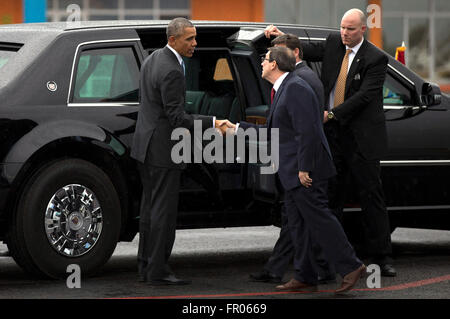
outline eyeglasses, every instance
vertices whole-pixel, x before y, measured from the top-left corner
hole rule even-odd
[[[275,60],[271,59],[269,59],[264,56],[262,56],[261,59],[261,63],[262,63],[267,60],[267,61],[271,62]]]

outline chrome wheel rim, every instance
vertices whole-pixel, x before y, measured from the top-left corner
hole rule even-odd
[[[76,184],[69,184],[57,190],[50,200],[47,206],[45,216],[45,229],[48,240],[51,246],[60,254],[69,257],[78,257],[85,254],[93,248],[98,241],[101,234],[103,224],[102,211],[100,204],[95,194],[88,188],[82,185]]]

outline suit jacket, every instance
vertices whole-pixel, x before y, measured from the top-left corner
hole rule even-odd
[[[302,79],[291,72],[284,80],[275,95],[270,111],[266,125],[258,125],[241,121],[240,126],[244,129],[251,127],[279,128],[279,165],[278,174],[284,189],[289,190],[301,186],[298,175],[299,171],[305,171],[310,173],[310,177],[314,180],[328,179],[336,173],[328,143],[323,130],[322,116],[316,95],[310,86]]]
[[[332,111],[341,125],[348,126],[352,131],[360,151],[368,159],[380,159],[385,153],[387,149],[387,136],[383,104],[383,96],[382,91],[387,69],[388,58],[383,52],[364,39],[362,44],[353,61],[347,76],[344,102]],[[327,106],[330,93],[334,87],[339,74],[341,65],[346,49],[338,33],[331,33],[325,42],[314,44],[303,43],[304,60],[313,61],[322,61],[321,81],[323,82]]]
[[[143,163],[147,160],[152,166],[171,168],[184,168],[185,164],[175,164],[171,159],[171,149],[178,141],[171,141],[172,132],[175,128],[182,127],[191,130],[194,125],[194,120],[201,120],[203,129],[213,127],[213,117],[207,116],[187,114],[184,110],[185,104],[186,87],[183,69],[175,55],[167,46],[152,53],[144,62],[141,68],[140,87],[140,105],[130,156]]]
[[[293,73],[305,80],[305,82],[309,84],[315,93],[318,99],[321,110],[324,111],[325,107],[325,98],[323,85],[320,79],[315,72],[308,67],[305,62],[300,62],[302,63],[297,64]]]

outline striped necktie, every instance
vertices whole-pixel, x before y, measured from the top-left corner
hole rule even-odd
[[[348,71],[349,57],[349,53],[353,51],[351,49],[347,49],[344,57],[342,61],[340,72],[336,82],[334,101],[334,106],[332,107],[336,107],[338,106],[344,102],[345,94],[346,80]]]

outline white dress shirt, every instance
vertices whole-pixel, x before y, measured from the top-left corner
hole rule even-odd
[[[168,44],[167,45],[167,46],[175,55],[180,65],[182,64],[183,60],[181,55],[174,49]]]
[[[275,92],[277,92],[282,83],[289,73],[290,72],[286,72],[280,76],[274,83],[273,86],[273,90],[274,88]]]

